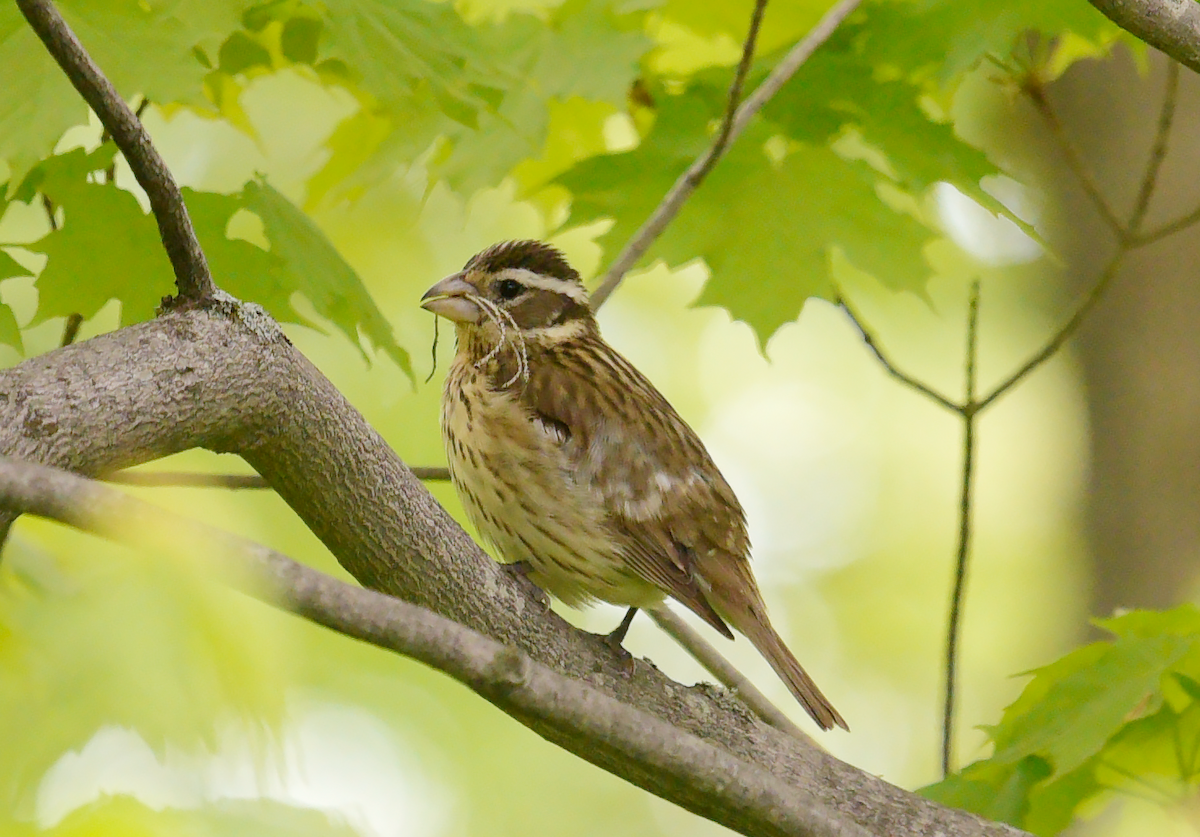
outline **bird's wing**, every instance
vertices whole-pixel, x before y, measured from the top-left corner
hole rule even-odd
[[[699,573],[697,557],[725,553],[735,561],[746,561],[748,543],[744,514],[733,493],[713,463],[700,440],[663,397],[633,366],[597,339],[575,346],[575,350],[551,352],[541,362],[530,364],[530,376],[520,396],[530,414],[558,442],[571,464],[574,481],[590,490],[607,511],[607,522],[620,548],[621,556],[635,573],[685,604],[726,636],[733,636],[710,602],[708,581]]]

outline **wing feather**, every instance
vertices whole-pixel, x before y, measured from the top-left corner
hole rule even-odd
[[[551,431],[573,467],[573,479],[592,492],[607,511],[607,524],[620,546],[620,557],[635,574],[681,601],[727,637],[733,636],[706,596],[707,581],[698,573],[696,556],[723,552],[745,561],[749,547],[743,510],[697,436],[646,378],[595,335],[587,335],[571,345],[545,350],[545,356],[530,364],[531,375],[519,394],[532,419]]]

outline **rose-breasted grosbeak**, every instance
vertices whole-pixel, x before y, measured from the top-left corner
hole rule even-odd
[[[422,307],[455,322],[458,346],[443,392],[442,429],[451,477],[470,520],[508,562],[524,562],[533,581],[569,605],[580,605],[597,599],[634,608],[653,607],[672,595],[731,640],[730,624],[754,644],[821,728],[846,725],[772,628],[749,564],[749,543],[743,509],[695,433],[644,376],[602,339],[578,274],[555,248],[532,240],[499,243],[469,259],[463,270],[435,284],[422,298]]]

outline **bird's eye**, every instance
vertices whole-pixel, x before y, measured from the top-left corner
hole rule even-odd
[[[496,289],[501,298],[505,300],[510,300],[514,299],[522,293],[524,289],[523,285],[518,281],[511,279],[504,279],[497,283]]]

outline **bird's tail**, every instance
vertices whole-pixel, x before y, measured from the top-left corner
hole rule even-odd
[[[743,611],[747,618],[732,620],[736,629],[748,638],[763,656],[816,723],[823,729],[829,729],[836,725],[847,731],[850,729],[843,718],[822,693],[781,639],[768,620],[764,608],[751,607],[748,611]]]

